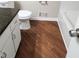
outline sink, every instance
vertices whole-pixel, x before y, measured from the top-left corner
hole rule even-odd
[[[14,1],[0,1],[0,8],[14,8]]]
[[[7,4],[9,2],[7,1],[0,1],[0,4]]]

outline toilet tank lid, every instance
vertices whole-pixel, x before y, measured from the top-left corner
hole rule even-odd
[[[27,10],[21,10],[18,12],[18,16],[21,17],[26,17],[31,16],[32,12]]]

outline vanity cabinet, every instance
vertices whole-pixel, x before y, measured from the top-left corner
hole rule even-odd
[[[1,36],[0,39],[0,57],[3,58],[10,57],[14,57],[15,56],[15,52],[13,43],[11,34],[10,30],[10,26],[8,26]]]
[[[13,43],[14,43],[15,50],[17,53],[17,50],[21,40],[20,30],[19,27],[19,23],[20,23],[17,19],[16,21],[17,17],[16,19],[15,17],[14,22],[12,25],[13,26],[11,31]],[[14,27],[13,25],[14,23]]]
[[[13,41],[11,39],[11,33],[8,37],[4,47],[3,48],[1,52],[2,53],[1,58],[13,58],[14,57],[16,53],[14,48]]]
[[[3,33],[1,34],[0,39],[0,58],[11,58],[15,57],[16,53],[20,43],[21,39],[20,31],[19,27],[19,23],[18,18],[16,15],[13,20],[11,22],[7,27]]]

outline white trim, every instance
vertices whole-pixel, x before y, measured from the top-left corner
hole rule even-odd
[[[67,50],[68,52],[68,49],[67,44],[66,44],[64,35],[62,31],[61,25],[60,24],[58,20],[58,25],[62,36],[63,40],[64,43]]]
[[[73,29],[73,28],[69,21],[68,22],[68,18],[67,18],[65,13],[63,12],[65,11],[60,11],[60,13],[58,17],[58,24],[60,29],[60,33],[61,32],[64,43],[67,50],[68,52],[70,42],[72,38],[69,34],[68,32],[72,29]],[[65,30],[65,31],[64,32],[64,30]]]
[[[32,17],[31,20],[35,20],[46,21],[57,21],[57,18],[53,18],[47,17]]]

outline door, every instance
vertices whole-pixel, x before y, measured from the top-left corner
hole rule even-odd
[[[69,48],[67,52],[67,56],[65,57],[67,57],[71,58],[69,57],[74,58],[79,58],[79,19],[78,19],[74,28],[76,29],[73,31],[76,31],[75,35],[76,34],[74,37],[73,36],[70,43]]]
[[[16,26],[15,27],[15,28],[12,33],[13,41],[15,49],[16,53],[19,46],[21,39],[20,31],[19,27],[19,23],[18,22]]]

